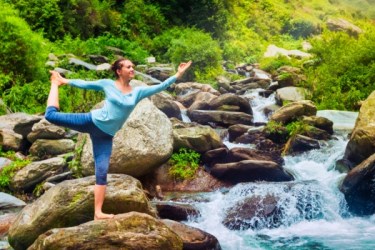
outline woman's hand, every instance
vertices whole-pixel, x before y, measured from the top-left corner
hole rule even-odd
[[[58,85],[58,86],[63,85],[68,83],[68,80],[67,79],[62,77],[59,72],[55,71],[50,71],[51,75],[50,79],[52,83],[54,83]]]
[[[180,78],[186,71],[190,66],[192,63],[192,61],[188,61],[187,63],[181,63],[178,67],[178,68],[177,72],[175,76],[178,78]]]

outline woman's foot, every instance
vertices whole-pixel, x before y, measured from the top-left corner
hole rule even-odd
[[[114,217],[114,214],[106,214],[101,212],[99,213],[95,213],[94,220],[99,220],[110,219]]]

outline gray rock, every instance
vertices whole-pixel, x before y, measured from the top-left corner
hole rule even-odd
[[[37,139],[32,145],[29,150],[30,154],[40,157],[49,156],[55,156],[61,154],[67,153],[73,151],[75,147],[75,144],[73,140],[67,139],[52,140],[46,139]]]
[[[54,125],[50,123],[47,120],[43,119],[41,121],[33,125],[32,130],[27,136],[28,141],[32,143],[36,141],[38,139],[60,139],[64,138],[65,134],[65,129],[59,126]]]
[[[142,249],[159,250],[163,249],[178,250],[182,250],[183,246],[182,239],[162,222],[146,214],[134,212],[116,215],[114,219],[93,221],[74,227],[67,228],[53,229],[38,237],[38,238],[28,250],[51,249],[124,249],[133,250]]]
[[[168,160],[173,151],[173,143],[172,126],[167,116],[155,107],[148,99],[143,99],[136,107],[120,131],[115,135],[109,172],[114,173],[122,173],[131,175],[136,177],[144,175],[148,173]],[[92,153],[92,147],[91,140],[85,135],[82,140],[86,140],[82,153],[81,162],[84,175],[91,175],[94,171],[94,163]]]
[[[94,194],[95,176],[66,181],[62,182],[51,188],[40,197],[39,199],[28,205],[22,210],[9,230],[8,239],[11,245],[15,250],[22,249],[27,249],[40,235],[53,228],[58,228],[76,226],[85,222],[92,220],[94,216]],[[143,191],[139,181],[129,176],[123,175],[108,175],[108,183],[106,197],[103,206],[103,211],[116,214],[134,211],[145,213],[155,216],[155,212],[150,205],[146,196]],[[75,232],[73,239],[79,235]],[[83,236],[87,234],[78,234]]]
[[[162,220],[162,222],[179,236],[183,241],[183,249],[188,250],[221,250],[221,247],[216,237],[212,235],[197,228],[191,227],[181,223],[170,220]]]
[[[56,158],[52,158],[45,160],[41,161],[33,162],[21,169],[14,175],[10,183],[11,188],[18,191],[25,190],[30,190],[34,188],[37,184],[41,183],[50,177],[63,172],[65,167],[67,167],[67,164],[63,158],[59,157],[54,157]]]

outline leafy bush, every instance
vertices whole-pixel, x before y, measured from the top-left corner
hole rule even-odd
[[[295,121],[286,125],[286,128],[288,132],[290,137],[292,137],[298,134],[303,134],[309,132],[313,127],[308,124],[303,122],[304,121]]]
[[[311,21],[305,20],[295,20],[293,19],[291,20],[285,24],[282,30],[283,33],[287,33],[294,37],[296,39],[301,38],[299,37],[306,38],[317,33],[318,33],[318,29]]]
[[[193,63],[190,70],[184,75],[186,79],[192,80],[194,79],[204,81],[210,79],[222,72],[221,61],[222,63],[222,52],[217,41],[213,40],[210,35],[199,30],[188,28],[183,30],[180,38],[173,40],[167,54],[168,52],[169,57],[173,63],[177,64],[183,61],[193,60]]]
[[[3,152],[0,147],[0,157],[4,157],[9,159],[13,161],[12,162],[11,164],[2,168],[0,172],[0,190],[4,191],[5,190],[9,190],[9,185],[12,179],[16,172],[24,167],[30,163],[31,163],[31,161],[27,159],[26,160],[22,160],[16,157],[15,158],[15,153],[12,151]]]
[[[52,0],[48,1],[40,0],[10,0],[20,12],[20,16],[24,18],[30,25],[33,30],[40,30],[44,33],[46,37],[52,40],[61,39],[64,35],[69,34],[74,37],[78,37],[86,39],[90,37],[96,36],[106,31],[112,31],[116,30],[119,23],[120,18],[118,13],[111,9],[113,2],[111,1],[87,0]]]
[[[164,17],[161,13],[158,5],[150,4],[143,0],[133,0],[131,1],[126,1],[121,12],[121,19],[119,23],[119,28],[118,33],[114,33],[117,35],[121,35],[127,39],[137,41],[143,44],[145,47],[150,48],[151,44],[151,39],[162,32],[165,29],[167,22]]]
[[[192,178],[194,175],[199,166],[200,154],[191,149],[181,148],[178,153],[174,153],[169,161],[172,166],[169,170],[169,174],[178,179],[182,180]]]
[[[313,47],[312,51],[318,59],[317,63],[305,70],[307,76],[306,87],[311,89],[313,94],[312,99],[317,105],[318,109],[329,109],[352,110],[358,109],[358,102],[365,99],[371,92],[375,90],[375,29],[373,26],[369,26],[366,31],[357,38],[352,37],[343,32],[324,32],[320,38],[311,40]]]
[[[32,32],[28,24],[24,20],[17,16],[17,12],[9,5],[1,2],[2,6],[0,10],[0,28],[1,32],[0,41],[0,67],[1,81],[11,81],[9,82],[1,82],[0,85],[4,89],[16,84],[16,83],[21,84],[38,79],[46,79],[47,74],[44,69],[44,65],[47,55],[46,41],[39,34]]]
[[[73,38],[70,36],[65,36],[64,39],[60,40],[55,43],[56,46],[52,49],[58,54],[63,54],[67,52],[72,53],[77,56],[82,57],[91,54],[99,54],[107,57],[111,60],[117,59],[115,56],[113,51],[108,49],[107,46],[115,47],[124,51],[124,56],[136,63],[144,63],[149,54],[138,42],[126,40],[121,38],[116,37],[108,33],[103,35],[95,38],[91,38],[84,41],[79,38]]]

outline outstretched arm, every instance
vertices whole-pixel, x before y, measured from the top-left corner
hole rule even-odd
[[[63,77],[56,71],[50,71],[51,75],[51,81],[52,81],[58,84],[58,86],[68,84],[72,86],[84,89],[103,90],[103,85],[102,81],[104,80],[91,81],[87,81],[78,79],[67,79]]]
[[[170,77],[163,82],[157,85],[146,87],[142,87],[139,91],[139,100],[157,93],[166,89],[172,84],[176,81],[176,79],[181,77],[186,71],[190,66],[192,63],[192,61],[190,61],[186,63],[181,63],[178,67],[177,72],[175,75]]]

